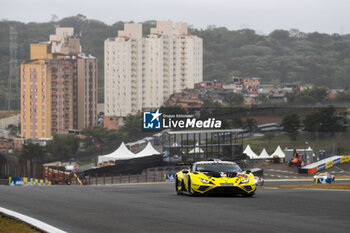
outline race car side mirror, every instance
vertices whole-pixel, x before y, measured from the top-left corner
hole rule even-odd
[[[251,170],[246,170],[246,174],[250,174],[251,172]]]
[[[188,172],[188,170],[183,170],[182,172],[185,174],[189,173]]]

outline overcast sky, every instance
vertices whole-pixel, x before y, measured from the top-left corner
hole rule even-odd
[[[147,20],[168,20],[185,22],[197,28],[205,28],[209,25],[215,25],[218,27],[226,27],[230,29],[235,29],[248,28],[253,29],[260,33],[268,34],[275,29],[287,29],[296,28],[306,32],[312,32],[316,31],[328,33],[333,33],[346,34],[350,33],[350,0],[59,0],[55,1],[45,0],[1,0],[0,15],[1,19],[13,20],[25,22],[41,22],[50,21],[52,13],[57,15],[60,19],[69,16],[73,16],[80,13],[86,16],[90,19],[96,19],[104,22],[108,24],[112,24],[117,21],[130,21],[141,22]]]

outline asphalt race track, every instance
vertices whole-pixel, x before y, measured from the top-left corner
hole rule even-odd
[[[264,181],[264,186],[271,186],[288,185],[295,185],[310,184],[314,184],[314,181],[311,179],[296,179],[292,180],[276,179],[270,180],[272,179],[268,179]],[[338,178],[336,177],[335,181],[332,183],[350,183],[350,179],[342,179],[338,177]],[[350,193],[349,194],[350,196]]]
[[[190,232],[289,232],[338,232],[349,232],[350,226],[350,191],[288,189],[261,189],[257,191],[257,195],[251,198],[237,197],[199,197],[179,196],[174,193],[173,183],[160,183],[158,184],[135,184],[108,186],[56,186],[22,187],[0,186],[0,206],[40,220],[68,232]]]

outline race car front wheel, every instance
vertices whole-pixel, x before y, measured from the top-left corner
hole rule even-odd
[[[189,177],[188,184],[188,192],[190,196],[192,196],[196,195],[196,194],[195,190],[194,192],[191,186],[191,180]]]
[[[175,188],[177,195],[181,195],[182,193],[182,187],[183,189],[182,181],[181,183],[177,177],[176,176],[175,184]]]

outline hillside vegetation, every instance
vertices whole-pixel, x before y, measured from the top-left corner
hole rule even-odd
[[[220,27],[211,26],[205,29],[190,29],[190,33],[203,38],[204,44],[204,80],[213,80],[230,81],[231,75],[261,77],[263,83],[296,82],[315,84],[319,86],[336,87],[345,87],[350,86],[350,35],[326,34],[316,32],[310,33],[304,33],[295,29],[287,31],[283,30],[276,30],[267,35],[259,35],[253,30],[248,29],[238,30],[230,30]],[[99,101],[103,102],[103,66],[104,40],[109,37],[115,37],[118,30],[123,29],[123,22],[117,22],[111,26],[97,20],[89,19],[82,15],[72,16],[56,22],[36,23],[25,23],[10,21],[0,21],[0,109],[4,109],[8,74],[9,48],[9,28],[14,25],[18,33],[18,58],[19,62],[29,58],[29,51],[30,43],[49,40],[49,35],[54,33],[55,26],[68,27],[74,27],[77,34],[81,33],[81,43],[84,52],[92,54],[98,58],[99,79]],[[155,25],[155,21],[145,21],[143,29],[145,35],[149,34],[149,28]]]

